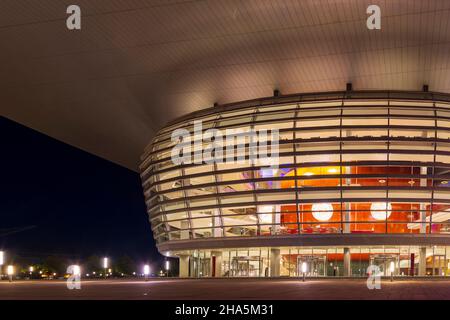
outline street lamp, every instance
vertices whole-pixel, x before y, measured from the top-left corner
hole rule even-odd
[[[148,281],[148,277],[150,273],[150,269],[149,265],[144,265],[144,269],[143,269],[145,277],[145,281]]]
[[[305,280],[307,270],[307,266],[306,262],[302,262],[301,269],[303,276],[303,283]]]
[[[169,275],[170,263],[167,259],[165,263],[165,267],[167,274],[167,278]]]
[[[105,277],[106,278],[107,271],[108,267],[108,263],[109,261],[107,260],[110,260],[106,257],[104,257],[103,260],[103,266],[105,273],[104,271]]]
[[[73,268],[73,275],[77,276],[80,275],[81,275],[81,271],[80,266],[76,265],[74,265]]]
[[[9,282],[12,282],[12,277],[14,273],[14,267],[12,265],[8,265],[7,269],[7,273],[9,280]]]
[[[2,251],[0,251],[0,281],[1,279],[3,274],[2,273],[3,266],[4,262],[4,252]]]

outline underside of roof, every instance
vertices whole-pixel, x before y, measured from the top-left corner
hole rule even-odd
[[[73,3],[57,0],[2,0],[0,4],[1,114],[38,131],[136,171],[140,155],[158,129],[180,116],[219,104],[270,96],[276,88],[283,94],[344,90],[346,82],[352,82],[354,90],[420,90],[425,83],[433,91],[450,93],[450,0],[383,0],[376,3],[381,9],[381,30],[369,30],[366,26],[367,8],[373,1],[349,0],[287,1],[259,0],[229,0],[225,1],[191,0],[142,0],[122,1],[100,0],[77,0],[76,4],[81,8],[81,30],[68,30],[66,26],[66,8]]]

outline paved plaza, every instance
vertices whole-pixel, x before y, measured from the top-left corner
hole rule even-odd
[[[312,279],[306,281],[287,279],[156,279],[147,282],[140,280],[90,280],[82,281],[81,290],[68,290],[64,281],[17,281],[10,283],[6,281],[0,281],[0,300],[9,299],[83,299],[87,300],[98,299],[173,299],[177,300],[230,299],[241,299],[245,300],[260,299],[297,300],[344,299],[382,299],[386,300],[395,299],[409,300],[414,299],[450,299],[450,280],[435,279],[419,280],[399,280],[391,282],[387,279],[382,281],[380,290],[369,290],[364,279]]]

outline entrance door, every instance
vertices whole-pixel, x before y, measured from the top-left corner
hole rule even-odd
[[[259,257],[246,257],[243,256],[239,257],[233,257],[231,263],[231,276],[236,277],[256,277],[260,276],[260,266],[262,266],[261,262]]]
[[[432,267],[432,275],[435,276],[441,276],[444,274],[443,271],[445,267],[445,255],[434,255],[432,261],[433,266]]]
[[[316,256],[300,255],[297,258],[297,273],[299,276],[303,276],[302,267],[303,263],[306,262],[306,276],[313,277],[326,276],[326,255],[320,256],[321,255]]]
[[[398,268],[398,257],[397,255],[385,254],[374,254],[370,256],[370,265],[374,265],[379,267],[381,276],[390,276],[391,272],[390,267],[392,261],[394,264],[394,275],[395,275]]]

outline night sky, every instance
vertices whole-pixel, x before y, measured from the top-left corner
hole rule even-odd
[[[146,212],[140,178],[137,173],[63,143],[0,116],[1,151],[0,216],[0,229],[30,226],[34,228],[11,235],[0,237],[0,248],[26,258],[40,258],[51,254],[82,258],[94,254],[113,258],[126,254],[137,261],[159,262],[163,260],[156,250]]]

